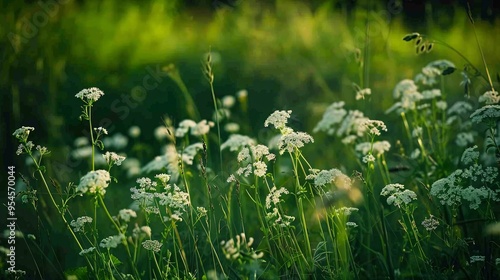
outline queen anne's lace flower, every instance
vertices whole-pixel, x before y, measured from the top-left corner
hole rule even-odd
[[[100,97],[104,95],[104,94],[100,89],[96,87],[91,87],[93,88],[84,89],[75,95],[75,97],[79,98],[85,102],[89,103],[97,101]]]
[[[281,111],[277,110],[271,114],[265,121],[264,126],[268,127],[271,123],[276,129],[281,130],[285,128],[289,118],[290,118],[290,114],[293,112],[291,110],[285,111]]]
[[[251,237],[247,240],[245,233],[240,233],[242,234],[236,235],[236,241],[232,237],[230,240],[221,242],[222,250],[225,256],[229,260],[234,260],[245,257],[249,257],[254,260],[258,259],[263,257],[263,252],[257,253],[251,247],[254,241],[255,240]]]
[[[266,173],[267,169],[267,165],[262,161],[257,161],[253,163],[254,171],[255,176],[260,177],[264,177]]]
[[[100,243],[100,247],[108,249],[115,248],[121,243],[125,240],[125,236],[122,234],[118,235],[110,236],[108,237],[103,239]]]
[[[159,252],[161,249],[162,243],[156,240],[145,240],[142,244],[144,249],[155,252]]]
[[[371,89],[369,88],[364,88],[366,89],[361,89],[356,92],[356,100],[364,99],[366,95],[371,95]]]
[[[470,116],[472,123],[480,123],[484,121],[486,118],[486,120],[491,119],[496,119],[500,118],[500,105],[486,105],[479,109],[478,109],[473,113]]]
[[[26,142],[29,135],[31,131],[34,131],[34,127],[28,127],[23,126],[15,131],[13,134],[14,138],[15,137],[22,143]]]
[[[329,170],[322,170],[315,174],[314,181],[314,185],[317,187],[321,187],[328,184],[333,183],[338,189],[346,191],[351,189],[352,183],[351,179],[347,175],[343,174],[340,170],[336,169]]]
[[[118,217],[124,221],[127,222],[129,222],[131,217],[137,217],[137,216],[136,212],[130,209],[123,209],[119,211],[119,213]]]
[[[115,165],[120,166],[125,159],[126,158],[125,156],[121,156],[113,152],[106,152],[103,156],[106,161],[108,164],[109,165]]]
[[[500,96],[497,91],[495,91],[491,90],[493,91],[488,91],[479,97],[479,102],[483,102],[488,105],[495,104],[500,102]]]
[[[347,111],[343,108],[345,104],[342,100],[341,102],[335,102],[330,105],[325,111],[321,120],[316,126],[313,131],[315,134],[319,131],[323,131],[329,135],[333,135],[335,132],[335,126],[341,123],[343,119],[347,114]]]
[[[230,151],[237,151],[242,147],[248,146],[256,144],[254,140],[247,136],[238,134],[233,134],[231,135],[230,135],[228,140],[221,144],[221,150],[227,149],[228,147]]]
[[[81,216],[83,217],[78,217],[77,220],[72,220],[70,223],[70,224],[73,228],[74,232],[82,232],[86,223],[92,223],[93,219],[91,217],[85,216]]]
[[[91,253],[95,250],[95,247],[89,247],[91,248],[84,249],[78,254],[81,256]]]
[[[206,120],[201,120],[201,121],[191,128],[191,134],[194,136],[202,136],[206,134],[210,131],[210,128],[214,126],[214,123],[210,121],[210,122]]]
[[[304,146],[305,142],[306,143],[314,142],[314,139],[308,134],[304,132],[293,132],[286,134],[281,136],[281,137],[278,143],[279,151],[282,155],[285,151],[290,153],[295,151],[295,149],[298,149]]]
[[[430,215],[430,217],[423,220],[422,225],[427,231],[431,231],[435,230],[438,226],[439,225],[439,221],[436,219],[435,219],[433,215]]]
[[[98,134],[99,135],[104,134],[102,135],[107,135],[108,133],[107,129],[106,129],[102,127],[96,127],[98,128],[94,128],[94,132],[95,130]]]
[[[384,187],[381,192],[382,197],[383,196],[388,196],[387,201],[388,205],[394,204],[395,206],[400,207],[408,204],[417,199],[416,193],[410,190],[404,189],[404,186],[396,183],[397,184],[389,184]]]
[[[83,194],[87,193],[104,195],[111,179],[108,171],[104,170],[98,170],[94,171],[91,171],[81,178],[79,184],[76,189],[79,192]]]
[[[475,150],[478,148],[477,145],[476,146],[468,148],[464,151],[461,158],[461,162],[466,165],[468,165],[475,162],[479,159],[479,152]]]
[[[281,201],[281,195],[284,194],[289,194],[289,191],[283,187],[277,189],[276,186],[273,186],[270,191],[270,192],[266,197],[265,205],[267,209],[269,209],[273,206],[279,204]]]
[[[377,120],[367,120],[362,123],[361,122],[361,126],[364,126],[366,131],[371,135],[381,135],[380,130],[387,131],[387,128],[384,122]]]

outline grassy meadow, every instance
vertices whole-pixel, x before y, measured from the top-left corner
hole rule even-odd
[[[102,1],[49,1],[1,1],[3,26],[0,30],[2,62],[0,75],[3,160],[1,220],[6,221],[0,237],[0,278],[12,279],[495,279],[500,273],[500,133],[500,57],[496,48],[500,26],[495,18],[486,19],[480,6],[425,4],[423,13],[415,15],[408,1],[356,1],[355,5],[342,1]]]

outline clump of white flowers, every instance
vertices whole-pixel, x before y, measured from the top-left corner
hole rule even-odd
[[[19,142],[24,143],[26,142],[31,131],[34,131],[34,127],[27,127],[23,126],[20,128],[15,130],[15,131],[13,134],[13,136],[19,140]]]
[[[192,120],[187,119],[185,120],[184,120],[179,123],[179,127],[175,130],[175,136],[179,138],[185,137],[184,136],[190,131],[192,136],[202,136],[207,134],[210,130],[210,128],[214,126],[214,123],[210,121],[204,120],[199,121],[201,122],[196,123],[196,122]]]
[[[152,251],[156,253],[160,251],[163,244],[160,242],[156,240],[145,240],[142,244],[143,248],[147,250]]]
[[[134,210],[128,209],[123,209],[119,211],[118,218],[126,222],[129,222],[131,217],[136,218],[137,216],[136,212]]]
[[[284,194],[289,194],[289,191],[282,187],[278,189],[276,186],[273,186],[270,191],[270,192],[266,197],[266,201],[265,205],[268,212],[266,214],[266,218],[270,223],[271,225],[279,227],[289,227],[291,223],[295,220],[295,217],[283,214],[279,208],[279,204],[282,202],[281,197]]]
[[[104,94],[100,89],[96,87],[94,87],[90,88],[84,89],[77,93],[75,96],[83,101],[88,104],[92,104],[92,103],[97,101],[100,97],[104,95]]]
[[[130,189],[132,193],[131,198],[136,201],[143,210],[149,213],[160,215],[164,221],[182,221],[182,215],[185,213],[186,209],[190,204],[190,198],[188,193],[183,191],[180,187],[175,184],[167,184],[171,177],[167,174],[161,173],[154,177],[160,181],[161,185],[159,186],[157,182],[145,177],[138,179],[137,182],[139,186]],[[167,213],[162,213],[157,205],[163,205],[162,209],[168,209]],[[158,190],[162,186],[162,191]]]
[[[483,102],[487,105],[495,104],[500,102],[500,96],[497,91],[492,90],[486,92],[478,98],[479,102]]]
[[[89,247],[91,248],[84,249],[78,254],[81,256],[82,256],[92,253],[94,251],[95,251],[96,248],[94,247]]]
[[[106,152],[103,156],[105,160],[110,167],[114,165],[120,166],[125,159],[126,158],[125,156],[121,156],[113,152]]]
[[[249,137],[244,135],[237,134],[233,134],[229,136],[229,138],[223,144],[222,142],[220,149],[223,150],[227,148],[232,152],[237,151],[246,146],[249,146],[256,145],[256,141]]]
[[[431,214],[428,218],[425,218],[421,224],[422,224],[427,231],[432,231],[436,229],[439,225],[439,221]]]
[[[109,172],[105,170],[96,170],[89,172],[80,179],[80,182],[76,189],[79,193],[83,194],[87,193],[104,195],[111,179]]]
[[[93,219],[91,217],[85,216],[81,216],[83,217],[79,217],[75,220],[71,220],[70,224],[73,228],[73,231],[76,232],[83,232],[85,224],[90,223],[88,224],[92,223]]]
[[[457,169],[448,176],[440,179],[433,183],[430,190],[430,194],[438,198],[442,205],[457,206],[468,201],[470,209],[478,209],[481,203],[486,200],[496,201],[500,201],[500,191],[498,188],[498,168],[494,167],[486,167],[477,162],[479,154],[476,150],[476,146],[465,150],[461,158],[462,163],[467,166],[463,169]]]
[[[407,205],[413,201],[417,199],[416,193],[410,190],[404,188],[403,184],[394,183],[396,184],[389,184],[385,186],[382,190],[380,194],[383,196],[387,196],[387,205],[394,205],[400,208],[403,206]]]
[[[254,242],[253,236],[247,239],[245,233],[240,233],[242,234],[236,235],[236,239],[232,238],[230,240],[221,242],[222,250],[225,256],[228,260],[247,259],[254,260],[259,259],[263,257],[263,252],[258,253],[251,247]]]
[[[100,245],[100,247],[108,249],[115,248],[120,244],[125,241],[125,237],[123,234],[119,234],[119,235],[110,236],[101,240],[99,247]]]
[[[474,113],[472,113],[470,117],[472,122],[478,124],[482,122],[489,121],[497,121],[500,117],[500,105],[486,105],[481,108],[477,109]]]
[[[279,153],[283,154],[285,151],[291,153],[303,147],[305,143],[313,143],[314,139],[308,133],[304,132],[296,132],[291,128],[286,125],[290,116],[292,112],[291,110],[285,111],[281,111],[277,110],[270,115],[265,121],[264,126],[267,127],[271,124],[280,131],[281,135],[278,141],[277,145],[279,149]]]
[[[352,184],[352,180],[346,175],[339,170],[334,168],[335,169],[326,170],[322,170],[313,176],[314,180],[314,185],[318,187],[322,187],[323,186],[331,183],[337,186],[337,188],[345,190],[349,190],[351,188]]]

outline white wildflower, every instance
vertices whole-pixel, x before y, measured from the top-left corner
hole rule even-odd
[[[107,135],[108,133],[107,129],[106,129],[102,127],[96,127],[98,128],[94,128],[94,131],[98,132],[97,133],[97,135]]]
[[[468,165],[475,162],[479,159],[479,151],[476,151],[477,147],[478,149],[477,144],[476,146],[468,148],[464,151],[461,157],[461,162],[466,165]]]
[[[364,88],[366,89],[361,89],[356,92],[356,100],[364,99],[366,95],[371,95],[371,89],[369,88]]]
[[[240,130],[240,126],[239,124],[234,122],[229,122],[231,123],[226,123],[224,126],[224,130],[229,133],[236,133]]]
[[[322,119],[316,126],[313,131],[315,133],[319,131],[323,131],[329,135],[333,135],[335,132],[334,126],[341,123],[343,119],[347,114],[347,111],[342,107],[346,104],[342,102],[336,102],[331,104],[326,110],[323,115]]]
[[[12,135],[15,137],[22,143],[26,142],[29,135],[31,131],[34,131],[34,127],[27,127],[23,126],[20,128],[15,130],[15,131]]]
[[[411,94],[415,92],[417,92],[418,88],[413,80],[407,79],[400,81],[396,86],[393,91],[393,95],[394,99],[398,99],[405,95]]]
[[[142,244],[144,249],[155,252],[159,252],[161,249],[162,243],[156,240],[145,240]]]
[[[104,195],[106,191],[105,190],[108,186],[111,179],[108,171],[104,170],[98,170],[94,171],[91,171],[81,178],[79,184],[76,189],[80,193],[84,194],[88,192],[92,194],[100,193],[100,195]]]
[[[351,188],[352,182],[350,178],[339,170],[334,168],[335,169],[326,170],[322,170],[316,174],[316,176],[314,179],[314,185],[318,187],[319,187],[332,183],[336,185],[339,188],[343,189],[348,190]]]
[[[100,97],[104,95],[104,94],[100,89],[96,87],[91,87],[93,88],[84,89],[77,93],[75,96],[85,102],[90,103],[97,101]]]
[[[270,191],[270,193],[266,196],[266,200],[265,205],[267,209],[269,209],[274,206],[280,203],[281,201],[281,195],[284,194],[289,194],[289,191],[283,187],[277,189],[276,186],[273,186]]]
[[[73,228],[74,232],[82,232],[86,223],[92,223],[93,219],[91,217],[85,216],[81,216],[83,217],[78,217],[77,220],[72,220],[70,223],[70,224]]]
[[[433,89],[431,90],[426,90],[422,91],[422,95],[423,99],[433,99],[441,96],[441,91],[438,89]]]
[[[254,174],[258,177],[264,177],[267,171],[267,165],[262,161],[257,161],[253,163],[254,170]]]
[[[264,126],[268,127],[271,123],[276,129],[281,130],[285,128],[289,118],[290,118],[290,114],[293,112],[291,110],[285,111],[279,111],[277,110],[271,114],[265,121]]]
[[[110,236],[106,238],[102,239],[99,246],[106,249],[115,248],[121,243],[124,241],[125,241],[125,236],[122,234],[118,235]]]
[[[115,165],[120,166],[125,159],[126,158],[125,156],[121,156],[113,152],[106,152],[103,156],[108,165]]]
[[[365,163],[370,163],[375,161],[375,157],[371,154],[367,154],[369,155],[364,156],[362,160]]]
[[[163,126],[159,126],[154,130],[154,134],[155,138],[159,141],[162,141],[163,139],[167,139],[171,133],[170,132],[167,127]],[[178,138],[177,133],[177,129],[176,131],[176,135]],[[181,135],[180,137],[182,137]]]
[[[448,114],[451,115],[460,115],[469,113],[473,108],[471,104],[464,101],[458,101],[450,107],[447,111]]]
[[[97,248],[93,247],[89,247],[91,248],[84,249],[78,254],[81,256],[88,254],[92,252]]]
[[[221,150],[223,150],[227,148],[231,151],[237,151],[242,147],[253,145],[255,145],[255,140],[251,139],[250,137],[238,134],[233,134],[229,136],[228,140],[221,144]]]
[[[394,204],[395,206],[400,207],[403,205],[407,205],[412,202],[412,201],[417,199],[416,193],[410,190],[404,189],[404,186],[396,183],[397,184],[389,184],[384,187],[381,192],[382,197],[383,196],[388,196],[387,201],[388,205]]]
[[[439,110],[444,111],[446,110],[447,106],[447,102],[442,100],[437,102],[436,101],[436,106]]]
[[[236,101],[235,97],[230,95],[229,95],[222,97],[222,106],[226,108],[232,108],[234,105]]]
[[[479,109],[478,109],[473,113],[470,116],[472,123],[480,123],[484,121],[482,120],[489,119],[496,119],[500,118],[500,105],[486,105]]]
[[[492,89],[492,91],[488,91],[479,97],[479,102],[483,102],[487,105],[495,104],[500,102],[500,96],[497,91],[493,91]]]
[[[137,216],[136,212],[130,209],[123,209],[119,211],[119,213],[118,217],[124,221],[127,222],[129,222],[131,217],[137,217]]]
[[[421,224],[422,224],[427,231],[431,231],[435,230],[438,226],[439,225],[439,221],[437,219],[436,220],[432,214],[431,214],[429,218],[425,218]]]
[[[138,138],[140,136],[141,132],[141,131],[140,127],[136,126],[133,126],[129,128],[128,133],[130,137],[134,138]]]
[[[471,256],[470,259],[470,263],[479,262],[484,262],[485,260],[485,256]]]
[[[214,126],[214,123],[210,121],[210,122],[206,120],[201,120],[201,121],[191,128],[191,134],[194,136],[202,136],[207,134],[210,130],[210,128]]]
[[[306,143],[314,142],[314,139],[308,134],[304,132],[291,132],[291,133],[283,135],[281,137],[278,144],[280,154],[283,154],[285,151],[290,153],[295,151],[295,149],[298,149],[304,146],[305,142]]]

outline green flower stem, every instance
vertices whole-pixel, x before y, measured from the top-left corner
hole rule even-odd
[[[86,108],[88,114],[89,126],[91,141],[92,145],[91,162],[91,168],[93,172],[95,169],[95,162],[94,164],[95,156],[95,143],[93,133],[92,123],[91,114],[92,104],[89,104]]]
[[[124,234],[123,230],[120,229],[120,228],[110,214],[104,202],[102,194],[98,194],[97,197],[106,215],[120,234]],[[125,247],[128,257],[129,262],[136,276],[140,278],[136,267],[133,261],[133,260],[128,244],[128,240],[123,243]]]
[[[52,203],[63,220],[63,221],[67,228],[70,232],[73,238],[76,242],[80,250],[83,251],[83,248],[77,237],[75,233],[66,219],[63,212],[62,212],[60,208],[56,202],[49,188],[40,166],[30,151],[26,149],[27,152],[30,157],[33,161],[38,172],[41,178],[43,183]],[[90,261],[86,255],[84,255],[85,259],[87,263],[94,275],[95,276],[97,276],[96,272]],[[24,141],[24,145],[26,146],[26,141]]]
[[[299,180],[298,171],[298,165],[299,157],[300,153],[296,147],[295,154],[289,153],[292,162],[295,180],[295,191],[297,204],[299,215],[300,223],[303,231],[305,242],[307,259],[306,264],[309,268],[313,263],[313,259],[312,252],[309,235],[308,233],[308,229],[304,213],[305,212],[303,206],[302,197],[302,192]]]
[[[215,110],[216,121],[217,125],[218,141],[219,152],[220,168],[221,171],[224,170],[223,167],[222,150],[220,149],[221,143],[220,124],[218,107],[215,95],[215,93],[213,85],[213,80],[210,80],[209,85],[210,83],[210,88],[213,101]]]
[[[410,129],[406,116],[404,112],[401,112],[401,115],[405,129],[410,145],[410,150],[414,151],[413,150],[413,146],[412,137]]]

